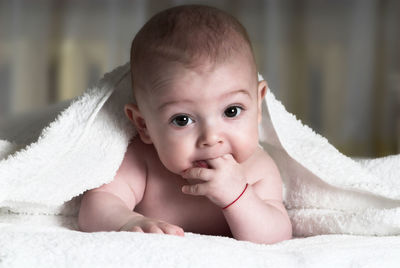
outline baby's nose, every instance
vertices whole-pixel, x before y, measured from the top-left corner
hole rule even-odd
[[[205,147],[209,147],[214,146],[218,144],[223,144],[223,140],[222,136],[217,129],[210,127],[206,127],[208,128],[204,128],[198,140],[198,147],[202,148]]]

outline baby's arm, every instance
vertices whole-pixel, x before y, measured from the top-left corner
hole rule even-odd
[[[79,214],[79,226],[82,231],[92,232],[97,231],[130,231],[173,234],[183,235],[183,230],[179,227],[159,220],[147,218],[140,214],[133,211],[136,204],[140,202],[143,196],[146,182],[146,169],[145,164],[141,158],[137,156],[136,152],[141,152],[140,148],[134,148],[141,145],[135,140],[129,145],[128,149],[113,181],[110,183],[89,191],[85,193],[81,202],[81,206]]]
[[[207,196],[213,203],[222,208],[222,211],[233,235],[236,239],[268,244],[277,242],[291,238],[292,231],[290,221],[287,213],[282,201],[282,181],[278,170],[272,158],[266,153],[260,150],[255,157],[257,163],[252,164],[252,168],[260,178],[257,182],[245,186],[247,181],[245,177],[244,166],[236,162],[232,155],[228,154],[218,158],[212,159],[207,161],[212,168],[192,168],[183,172],[182,177],[192,179],[197,178],[205,182],[192,185],[187,185],[183,186],[182,191],[187,194]]]
[[[129,221],[135,220],[137,218],[141,217],[141,215],[130,210],[122,200],[116,195],[106,191],[102,191],[101,186],[100,188],[86,192],[82,200],[79,216],[79,226],[82,231],[90,232],[103,231],[117,231]]]
[[[292,235],[292,227],[286,210],[282,202],[282,180],[278,169],[275,163],[269,155],[264,154],[263,161],[263,165],[258,166],[263,169],[265,177],[248,188],[242,197],[233,205],[223,211],[225,217],[235,238],[240,240],[244,240],[267,244],[274,243],[284,240],[290,239]]]

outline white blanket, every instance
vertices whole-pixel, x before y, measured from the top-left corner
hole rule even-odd
[[[306,238],[298,238],[272,245],[260,245],[248,242],[237,241],[227,237],[208,236],[186,233],[184,238],[167,235],[119,232],[84,233],[51,227],[12,226],[0,227],[0,267],[155,267],[263,267],[272,267],[296,268],[309,267],[339,268],[348,267],[373,267],[398,268],[400,261],[400,239],[392,236],[386,237],[351,236],[347,235],[323,235]]]
[[[163,236],[120,233],[106,233],[88,234],[76,232],[76,217],[79,206],[79,195],[85,191],[111,181],[121,162],[130,137],[135,134],[135,130],[123,114],[123,105],[132,99],[129,68],[128,64],[116,69],[107,75],[94,87],[87,90],[83,95],[71,102],[62,103],[30,117],[15,118],[0,125],[0,262],[18,264],[24,261],[12,258],[30,252],[32,262],[36,253],[56,250],[46,262],[59,264],[84,262],[84,255],[93,256],[93,264],[112,260],[112,254],[128,255],[127,260],[137,261],[146,259],[156,264],[157,260],[168,259],[171,263],[192,265],[184,261],[184,257],[189,256],[200,264],[213,263],[227,263],[240,264],[248,261],[255,264],[292,264],[302,262],[307,265],[317,263],[319,253],[327,261],[329,251],[321,248],[332,240],[334,248],[348,257],[345,249],[355,245],[360,252],[354,256],[363,262],[366,256],[373,257],[382,252],[374,248],[374,244],[391,249],[389,258],[385,260],[388,265],[394,260],[400,261],[399,249],[400,237],[386,237],[320,236],[316,238],[298,239],[271,246],[265,246],[231,240],[226,238],[187,234],[184,239]],[[285,202],[297,237],[328,234],[369,235],[399,235],[400,228],[400,154],[372,160],[355,161],[341,154],[322,137],[303,124],[286,111],[269,89],[263,108],[263,118],[260,128],[260,142],[276,161],[285,184]],[[204,256],[216,256],[212,249],[220,246],[227,249],[226,257],[213,261]],[[150,252],[145,257],[127,254],[138,249]],[[70,259],[57,259],[65,253],[66,248],[71,249]],[[151,249],[157,243],[158,252],[150,255]],[[334,263],[341,264],[340,259],[331,256]],[[199,256],[195,254],[204,245],[204,251]],[[94,240],[98,248],[90,248]],[[38,247],[24,240],[31,239]],[[75,246],[85,252],[79,254]],[[96,259],[96,249],[101,257]],[[189,243],[193,250],[186,250]],[[115,250],[107,250],[112,244]],[[253,257],[241,258],[248,254]],[[307,248],[298,250],[297,246]],[[229,253],[238,251],[238,255]],[[129,264],[124,260],[120,264]],[[363,256],[362,248],[367,255]]]

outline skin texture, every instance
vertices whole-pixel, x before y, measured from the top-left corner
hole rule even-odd
[[[125,113],[138,130],[139,136],[134,138],[129,146],[123,161],[113,181],[96,189],[89,191],[84,195],[79,216],[80,228],[84,231],[118,230],[127,231],[171,234],[182,236],[187,232],[215,235],[223,235],[258,243],[273,243],[291,238],[291,224],[282,202],[282,184],[278,169],[271,158],[258,144],[258,125],[261,120],[261,104],[267,89],[266,81],[257,82],[251,62],[245,57],[240,55],[225,64],[212,65],[206,63],[195,69],[188,69],[176,64],[168,67],[170,71],[152,82],[149,89],[138,94],[139,107],[131,103],[125,106]],[[242,192],[248,182],[248,188],[237,201],[226,209],[220,209],[233,202]]]

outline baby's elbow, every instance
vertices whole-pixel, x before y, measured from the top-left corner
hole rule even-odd
[[[273,244],[281,242],[292,239],[293,232],[291,223],[289,219],[288,218],[285,224],[281,224],[278,232],[276,232],[276,236],[270,238],[273,238],[265,244]]]
[[[88,194],[86,193],[85,193],[81,201],[80,205],[79,214],[78,212],[77,226],[80,231],[87,232],[91,232],[92,226],[91,218],[93,218],[93,215],[90,215],[90,208],[88,203],[90,203],[88,199],[87,201]]]
[[[88,232],[87,226],[86,226],[84,222],[83,223],[80,217],[78,217],[78,230],[82,232]]]
[[[280,241],[290,240],[291,239],[293,235],[293,231],[291,222],[289,216],[286,214],[285,224],[282,224],[281,237]]]
[[[282,237],[281,241],[289,240],[292,239],[293,233],[292,226],[290,221],[289,219],[287,224],[286,224],[284,229],[282,233]]]
[[[85,232],[89,232],[90,230],[87,217],[86,216],[82,210],[82,208],[79,212],[78,217],[78,223],[77,221],[79,231]]]
[[[269,245],[274,244],[288,240],[292,239],[292,226],[289,220],[289,224],[282,224],[272,232],[270,232],[264,236],[261,236],[253,237],[253,239],[249,239],[250,242],[261,244],[267,244]]]
[[[286,228],[283,230],[281,230],[281,232],[270,238],[266,240],[268,241],[259,242],[257,243],[266,244],[274,244],[279,243],[284,241],[289,240],[292,238],[292,232],[291,228]]]
[[[286,210],[285,210],[283,214],[283,221],[281,225],[280,223],[281,229],[281,241],[289,240],[292,238],[293,234],[293,229],[290,218]]]

